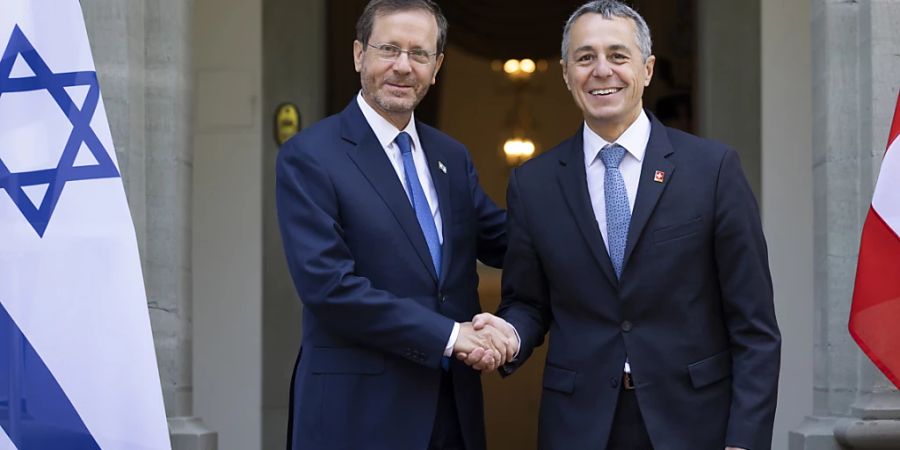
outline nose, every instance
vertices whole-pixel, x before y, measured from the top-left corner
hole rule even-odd
[[[611,76],[613,72],[610,64],[603,58],[597,58],[597,62],[593,69],[592,75],[598,77],[602,78]]]
[[[402,52],[398,56],[393,65],[393,70],[397,72],[403,73],[407,73],[411,71],[411,66],[409,58],[408,53]]]

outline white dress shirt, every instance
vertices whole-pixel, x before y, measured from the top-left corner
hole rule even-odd
[[[630,210],[633,211],[643,160],[650,134],[650,121],[642,110],[640,115],[635,121],[614,143],[618,144],[625,148],[626,153],[621,162],[619,168],[624,181]],[[604,188],[605,172],[606,168],[598,154],[604,146],[611,144],[598,135],[585,124],[583,130],[584,151],[587,185],[595,218],[600,229],[604,243],[608,250],[608,240]]]
[[[440,244],[443,245],[443,236],[442,223],[437,194],[433,184],[427,161],[416,129],[414,112],[404,130],[398,129],[373,109],[362,96],[361,91],[357,96],[357,102],[367,122],[373,131],[391,163],[408,197],[411,195],[406,180],[402,155],[398,146],[394,141],[401,131],[407,133],[412,139],[411,151],[417,174],[432,213]],[[458,336],[460,325],[455,323],[444,352],[444,356],[450,356]]]
[[[399,130],[373,109],[359,93],[357,97],[357,101],[364,116],[373,131],[391,163],[409,198],[410,192],[406,180],[402,156],[400,149],[394,141],[401,131],[406,132],[411,138],[412,142],[411,151],[419,180],[432,213],[440,243],[443,244],[442,222],[437,195],[431,177],[427,161],[416,130],[414,114],[412,115],[408,124],[403,130]]]
[[[609,247],[606,216],[604,185],[606,167],[599,155],[600,150],[610,143],[597,134],[585,123],[583,130],[583,145],[587,183],[591,203],[596,221],[600,229],[607,252]],[[651,125],[648,117],[642,109],[639,116],[614,143],[618,144],[625,148],[626,152],[619,166],[624,182],[628,199],[629,209],[633,212],[643,160],[650,135]],[[624,371],[630,373],[630,363],[626,360]]]

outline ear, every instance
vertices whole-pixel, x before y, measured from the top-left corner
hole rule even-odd
[[[645,87],[649,86],[654,72],[655,57],[654,55],[650,55],[645,63],[644,69],[646,77],[644,84]]]
[[[353,51],[354,63],[355,69],[357,73],[361,72],[364,54],[364,44],[357,40],[354,40],[353,45]]]
[[[432,78],[431,83],[433,86],[436,82],[436,78],[439,71],[442,65],[442,63],[444,59],[444,53],[440,53],[436,58],[435,67],[434,69]]]
[[[569,83],[567,71],[567,67],[566,63],[564,59],[560,59],[560,63],[562,70],[562,76],[567,89],[567,90],[571,90]]]

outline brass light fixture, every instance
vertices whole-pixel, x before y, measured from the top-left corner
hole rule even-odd
[[[533,87],[533,78],[536,73],[545,71],[547,67],[546,61],[542,60],[537,62],[528,58],[522,59],[510,59],[502,62],[498,60],[492,63],[492,69],[496,72],[502,72],[509,81],[513,96],[513,105],[508,115],[501,139],[500,150],[506,162],[509,167],[516,167],[534,156],[540,149],[534,133],[534,122],[530,108],[526,101],[527,92]]]

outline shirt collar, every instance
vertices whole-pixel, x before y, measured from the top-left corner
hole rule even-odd
[[[357,102],[366,120],[384,149],[391,146],[398,134],[402,131],[408,132],[413,142],[413,151],[419,147],[419,140],[415,124],[415,118],[413,112],[406,127],[402,130],[398,129],[373,109],[362,96],[361,91],[357,94]]]
[[[633,156],[637,161],[641,162],[644,156],[649,139],[651,130],[651,124],[648,117],[642,109],[639,117],[635,120],[615,142],[625,148],[627,152]],[[583,127],[583,137],[585,161],[585,167],[589,166],[599,159],[597,156],[601,149],[610,143],[597,134],[585,123]]]

